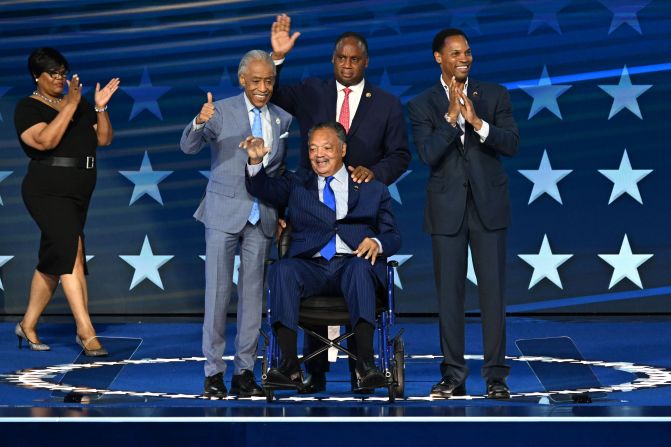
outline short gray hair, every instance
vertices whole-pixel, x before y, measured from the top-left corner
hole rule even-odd
[[[331,129],[336,133],[340,146],[346,143],[346,131],[342,124],[336,121],[326,121],[315,124],[308,132],[308,141],[310,141],[314,132],[318,130],[327,129]]]
[[[253,61],[262,61],[272,66],[273,70],[273,75],[276,75],[276,69],[274,61],[268,53],[262,50],[250,50],[243,56],[239,64],[238,73],[238,77],[242,76],[246,71],[249,64]]]

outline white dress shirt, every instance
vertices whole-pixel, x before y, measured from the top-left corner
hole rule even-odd
[[[349,94],[349,119],[350,117],[349,128],[351,124],[359,105],[363,92],[365,81],[363,78],[359,83],[349,86],[351,91]],[[336,80],[337,92],[337,99],[335,121],[339,121],[340,114],[345,95],[343,90],[347,88]]]

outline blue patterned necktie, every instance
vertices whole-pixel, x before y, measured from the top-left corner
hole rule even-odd
[[[262,124],[261,121],[260,109],[255,107],[252,110],[254,114],[254,118],[252,126],[252,136],[258,138],[263,138]],[[260,211],[258,201],[259,200],[255,198],[249,215],[248,220],[253,226],[259,221],[260,217]]]
[[[335,212],[336,210],[336,204],[334,192],[330,185],[331,181],[334,179],[333,175],[325,178],[325,184],[323,192],[323,203]],[[321,256],[328,260],[329,260],[335,255],[336,251],[336,245],[335,234],[324,246],[320,251]]]

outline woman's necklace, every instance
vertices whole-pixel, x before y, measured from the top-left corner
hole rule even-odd
[[[60,103],[63,99],[63,98],[52,99],[46,96],[41,94],[40,92],[36,90],[31,94],[37,96],[42,99],[51,104],[56,104]]]

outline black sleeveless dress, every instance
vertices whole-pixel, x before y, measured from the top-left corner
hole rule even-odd
[[[20,135],[27,129],[41,122],[50,123],[59,112],[46,104],[30,97],[21,100],[17,105],[14,116],[15,126],[20,143],[25,153],[31,160],[25,177],[22,184],[22,197],[29,212],[41,231],[41,240],[39,252],[39,261],[36,269],[42,273],[54,275],[71,274],[74,268],[79,237],[84,248],[84,227],[91,196],[96,183],[96,169],[82,169],[74,167],[61,167],[45,165],[36,161],[54,156],[83,158],[95,155],[97,144],[97,136],[93,125],[97,123],[96,113],[88,102],[82,98],[74,115],[58,146],[52,150],[44,151],[37,150],[21,141]],[[84,268],[87,274],[86,262]]]

